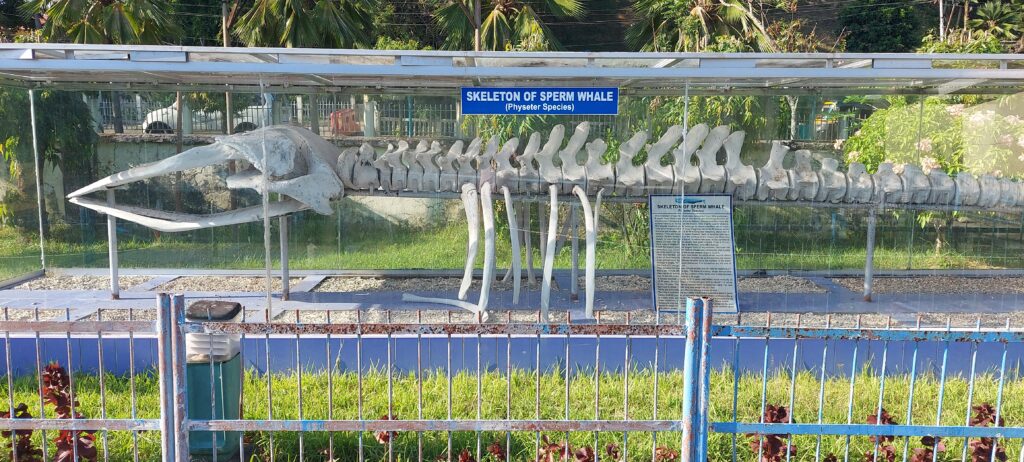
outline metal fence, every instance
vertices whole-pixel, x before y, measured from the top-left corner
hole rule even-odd
[[[62,320],[14,320],[6,314],[3,322],[7,404],[11,410],[31,391],[53,389],[45,362],[57,359],[71,372],[66,389],[74,418],[53,418],[49,395],[40,394],[26,406],[35,417],[0,419],[5,429],[25,431],[43,450],[42,460],[57,460],[61,447],[83,452],[81,460],[185,460],[201,439],[213,450],[204,460],[236,460],[218,452],[218,439],[236,438],[243,460],[429,460],[727,461],[844,460],[933,462],[940,460],[1003,461],[1021,456],[1023,403],[1019,364],[1024,355],[1024,334],[1010,326],[962,328],[923,318],[896,326],[890,317],[875,328],[859,317],[846,317],[842,326],[829,315],[800,317],[783,326],[766,315],[761,326],[712,324],[711,302],[691,299],[683,311],[652,313],[607,313],[588,323],[573,319],[570,313],[544,323],[532,312],[503,314],[497,322],[482,323],[448,312],[328,312],[312,322],[296,313],[265,322],[273,314],[248,312],[243,323],[186,320],[184,297],[160,295],[155,321],[79,319],[66,309]],[[198,377],[185,343],[191,334],[239,336],[245,369],[241,391],[242,415],[238,419],[219,416],[217,406],[228,397],[224,387],[197,388],[196,383],[215,383],[213,355]],[[60,446],[54,430],[76,431],[91,444]],[[11,452],[33,447],[15,445],[0,456],[29,461]],[[139,368],[140,355],[152,365]]]

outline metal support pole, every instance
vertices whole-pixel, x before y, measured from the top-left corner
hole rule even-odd
[[[871,208],[868,215],[867,222],[867,233],[866,256],[864,279],[864,288],[863,299],[868,302],[872,301],[873,258],[875,243],[877,216],[877,209]]]
[[[288,238],[289,234],[288,215],[279,218],[279,235],[280,241],[281,263],[282,293],[282,300],[288,300],[289,298],[289,249]]]
[[[187,405],[185,337],[181,327],[185,320],[185,303],[183,295],[178,294],[173,297],[173,316],[169,317],[171,340],[173,389],[174,405],[174,419],[173,426],[175,438],[175,448],[173,453],[177,458],[173,460],[185,461],[189,460],[189,434],[187,430]]]
[[[175,461],[175,437],[176,433],[174,425],[175,419],[174,415],[175,411],[173,394],[172,363],[173,354],[171,349],[172,325],[171,298],[165,293],[160,293],[158,297],[157,318],[157,339],[158,365],[160,400],[161,443],[161,451],[165,456],[164,460]]]
[[[376,118],[375,110],[376,111],[375,101],[370,100],[369,95],[363,95],[363,137],[372,137],[376,136],[375,124]]]
[[[682,423],[681,458],[682,462],[693,462],[696,453],[695,448],[696,430],[695,426],[697,410],[695,393],[697,389],[696,382],[697,365],[698,343],[698,316],[693,299],[686,299],[685,320],[686,333],[683,368]]]
[[[309,111],[308,118],[311,131],[315,134],[320,135],[321,131],[320,113],[319,115],[320,107],[320,99],[319,95],[309,95]],[[330,117],[330,113],[328,113],[328,117]]]
[[[45,248],[45,235],[44,230],[45,210],[45,206],[43,198],[43,178],[42,174],[44,166],[41,154],[39,150],[34,99],[34,91],[29,89],[30,111],[30,121],[32,133],[32,143],[35,171],[35,178],[37,198],[37,203],[39,238],[41,265],[43,272],[47,268]]]
[[[410,137],[414,136],[414,121],[413,123],[414,113],[413,107],[414,101],[411,95],[406,97],[406,115],[407,119],[406,124],[406,131],[405,136]]]
[[[579,251],[578,228],[578,221],[577,206],[574,204],[570,206],[571,235],[571,255],[570,286],[570,296],[572,301],[575,302],[579,299],[578,281],[579,267]]]
[[[475,0],[474,5],[474,51],[480,52],[482,48],[481,26],[482,24],[481,0]]]
[[[118,248],[116,219],[113,215],[107,214],[108,249],[111,298],[115,300],[119,299],[119,269]],[[107,205],[113,208],[115,205],[115,191],[109,188],[106,192],[106,197]]]
[[[713,305],[710,298],[702,298],[700,318],[701,322],[700,341],[700,361],[698,378],[699,394],[697,410],[699,415],[696,424],[696,456],[695,461],[704,461],[708,459],[708,418],[710,387],[710,349]]]

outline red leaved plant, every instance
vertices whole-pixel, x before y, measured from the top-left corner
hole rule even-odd
[[[756,433],[751,433],[746,436],[754,438],[750,443],[750,447],[755,454],[760,453],[760,462],[779,462],[786,458],[787,450],[792,457],[796,454],[796,447],[785,441],[789,438],[789,434],[769,434],[765,435]],[[789,411],[785,406],[768,404],[765,409],[763,419],[764,423],[792,423],[789,413]]]
[[[463,449],[460,453],[458,458],[458,462],[476,462],[472,455],[468,449]]]
[[[593,448],[589,446],[585,446],[578,449],[574,452],[574,458],[576,462],[595,462],[595,454]]]
[[[542,441],[540,445],[537,462],[556,462],[564,459],[568,451],[565,444],[561,442],[553,442],[548,439],[547,435],[542,435]]]
[[[934,437],[926,436],[921,438],[921,443],[925,446],[922,448],[915,448],[910,460],[913,462],[932,462],[936,460],[935,453],[945,451],[945,446],[940,437]]]
[[[43,386],[40,392],[44,402],[53,406],[57,418],[66,419],[78,419],[84,416],[76,411],[72,412],[73,407],[79,406],[78,402],[72,400],[71,391],[71,378],[65,369],[57,363],[49,363],[42,373]],[[77,459],[92,460],[97,459],[97,449],[95,445],[95,436],[93,431],[83,431],[61,430],[54,441],[56,449],[55,462],[69,462]]]
[[[989,437],[983,437],[969,441],[969,446],[971,451],[970,456],[971,462],[988,462],[994,459],[1000,462],[1005,462],[1007,459],[1005,448],[993,438]],[[984,427],[995,426],[999,427],[1004,426],[1004,421],[1002,417],[997,415],[995,408],[989,403],[984,403],[973,407],[974,415],[970,422],[970,426]]]
[[[500,442],[496,441],[487,447],[487,452],[494,457],[496,461],[503,462],[506,460],[505,451]]]
[[[655,451],[655,462],[675,462],[679,457],[679,453],[676,451],[663,446],[658,446]]]
[[[32,430],[18,430],[16,431],[4,431],[0,433],[4,437],[10,439],[7,446],[10,448],[11,459],[17,462],[36,462],[42,460],[42,451],[35,447],[31,440]],[[17,419],[28,418],[32,418],[32,416],[28,411],[27,405],[23,403],[19,403],[14,409],[13,417],[11,412],[0,412],[0,418],[13,418]]]
[[[621,453],[620,449],[618,445],[614,443],[608,443],[605,448],[605,452],[608,458],[612,461],[619,461],[621,458]]]
[[[894,462],[896,458],[896,450],[890,443],[896,438],[892,435],[874,435],[869,438],[876,446],[865,452],[864,458],[866,462]],[[867,423],[873,425],[893,425],[897,423],[888,412],[882,407],[879,413],[875,413],[869,414],[866,418]]]
[[[44,403],[53,406],[56,417],[62,419],[76,419],[83,418],[82,414],[72,411],[73,407],[79,406],[78,402],[71,399],[71,378],[63,367],[54,362],[47,365],[41,373],[42,384],[39,393]],[[68,462],[77,460],[97,460],[94,431],[68,430],[61,430],[53,440],[56,450],[54,462]],[[32,430],[21,430],[13,432],[0,432],[1,436],[13,440],[8,443],[14,462],[35,462],[42,459],[43,452],[34,446],[31,440]],[[13,411],[14,418],[31,418],[27,406],[22,402]],[[0,418],[11,418],[11,412],[0,412]],[[16,451],[18,457],[13,457]]]
[[[374,437],[379,444],[386,445],[391,441],[394,436],[394,432],[384,431],[374,431]],[[379,420],[386,421],[393,420],[391,416],[387,415],[383,415]]]

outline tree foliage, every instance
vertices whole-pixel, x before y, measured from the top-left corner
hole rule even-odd
[[[853,52],[910,52],[917,48],[926,32],[923,26],[922,18],[914,4],[907,2],[893,2],[889,0],[854,0],[847,2],[840,15],[842,25],[849,34],[847,42],[847,50]]]
[[[373,15],[379,3],[375,0],[256,0],[255,4],[238,20],[234,32],[245,46],[271,46],[295,48],[369,48],[373,43]]]
[[[503,51],[508,50],[537,51],[562,49],[562,45],[548,26],[545,20],[545,15],[561,18],[581,18],[586,14],[581,0],[481,0],[481,49]],[[474,49],[475,11],[474,0],[444,0],[434,12],[434,20],[437,26],[446,36],[442,46],[446,49],[457,50],[470,50]]]
[[[171,5],[167,0],[31,0],[22,5],[22,12],[29,16],[42,12],[47,15],[47,19],[39,34],[44,41],[53,42],[71,41],[75,43],[98,44],[151,44],[172,43],[179,29],[174,17]]]
[[[635,20],[626,32],[626,42],[630,48],[643,51],[680,51],[684,52],[705,51],[721,42],[728,42],[732,39],[753,46],[758,45],[762,48],[770,48],[765,40],[767,33],[761,17],[761,11],[755,9],[754,3],[740,0],[636,0],[632,7]]]

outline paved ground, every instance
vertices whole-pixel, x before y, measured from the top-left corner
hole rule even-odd
[[[911,322],[920,314],[940,315],[954,313],[989,314],[994,318],[1009,312],[1024,311],[1024,293],[971,293],[970,289],[958,288],[955,294],[895,293],[876,294],[872,302],[864,301],[862,295],[825,276],[806,276],[807,280],[826,290],[820,293],[740,292],[740,311],[744,313],[764,313],[867,314],[890,316],[904,324]],[[156,305],[154,289],[173,281],[174,275],[162,274],[143,278],[133,277],[134,286],[125,288],[119,300],[112,300],[108,292],[101,290],[32,290],[16,289],[0,290],[0,306],[15,310],[70,309],[70,319],[83,319],[95,316],[96,310],[150,309]],[[314,288],[328,276],[311,272],[296,272],[302,277],[292,287],[292,300],[282,301],[277,293],[272,298],[272,318],[286,311],[315,312],[365,310],[386,310],[405,311],[419,309],[444,310],[445,305],[405,302],[400,291],[315,292]],[[651,310],[653,306],[649,290],[619,290],[615,291],[597,291],[594,309],[614,312]],[[247,316],[252,321],[262,320],[267,304],[267,295],[256,292],[232,291],[210,291],[206,292],[184,292],[187,300],[215,298],[240,302],[255,315]],[[540,292],[536,290],[524,291],[518,304],[513,304],[511,291],[492,291],[490,308],[495,311],[535,311],[540,303]],[[553,311],[583,310],[582,292],[578,301],[571,300],[568,289],[569,273],[560,271],[555,273],[555,280],[562,289],[552,292],[551,307]],[[426,297],[455,298],[452,290],[434,290],[426,284],[414,294]],[[103,275],[103,270],[70,270],[69,275],[91,277]],[[478,299],[478,292],[471,291],[469,301]]]

